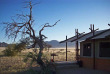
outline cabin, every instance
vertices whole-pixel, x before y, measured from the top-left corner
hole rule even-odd
[[[105,30],[98,31],[94,32],[97,33],[93,36],[89,36],[92,34],[86,34],[90,37],[83,36],[85,37],[82,37],[86,39],[82,41],[80,43],[80,59],[83,63],[83,66],[87,68],[93,68],[101,70],[105,70],[110,71],[110,29]]]
[[[91,32],[83,34],[82,32],[82,34],[77,32],[76,32],[77,34],[74,36],[66,40],[60,42],[60,43],[69,42],[76,42],[76,51],[79,49],[80,49],[79,52],[77,52],[75,53],[79,53],[80,51],[79,58],[80,56],[79,60],[77,60],[78,61],[80,60],[81,61],[83,62],[83,67],[88,68],[100,70],[110,71],[110,29],[100,30],[98,31],[93,29],[91,29]]]

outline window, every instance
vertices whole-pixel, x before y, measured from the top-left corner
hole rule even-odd
[[[83,47],[83,56],[91,56],[91,43],[86,43],[88,44],[84,44]]]
[[[99,56],[102,57],[110,57],[110,42],[102,42],[100,43],[100,47]]]

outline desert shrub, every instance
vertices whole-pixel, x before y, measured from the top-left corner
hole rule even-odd
[[[26,45],[23,43],[19,43],[17,44],[9,44],[5,50],[3,51],[4,55],[9,56],[15,56],[23,50],[25,49]]]
[[[17,51],[16,53],[14,49],[16,46],[16,44],[9,44],[5,50],[3,51],[4,55],[9,56],[13,56],[17,55]]]
[[[16,52],[20,52],[26,48],[26,44],[24,43],[20,43],[16,44],[16,45],[14,49]]]

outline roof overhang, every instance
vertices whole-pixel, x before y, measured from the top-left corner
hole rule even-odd
[[[81,41],[90,40],[94,39],[98,39],[105,38],[109,36],[110,36],[110,29],[106,29],[106,30],[95,31],[93,36],[93,32],[91,32],[84,34],[78,35],[78,39],[76,36],[74,36],[66,40],[59,42],[62,43],[68,42]]]

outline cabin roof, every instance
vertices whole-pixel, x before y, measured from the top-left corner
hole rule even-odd
[[[88,40],[97,39],[106,38],[104,37],[110,36],[110,29],[106,29],[104,30],[95,31],[94,33],[94,37],[93,35],[93,32],[86,33],[84,34],[78,35],[78,38],[75,36],[72,37],[67,39],[68,40],[61,41],[60,43],[70,42],[79,41],[83,41]]]
[[[60,43],[71,42],[73,40],[77,39],[77,37],[76,36],[72,36],[74,37],[71,37],[66,40],[60,42]],[[85,34],[80,34],[78,37],[84,36],[83,35]]]

